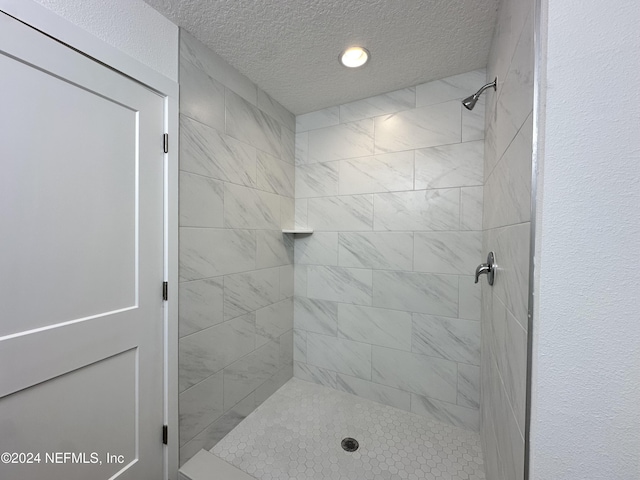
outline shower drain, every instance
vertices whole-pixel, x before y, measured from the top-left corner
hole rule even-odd
[[[356,451],[359,447],[359,445],[358,441],[353,438],[349,437],[342,439],[341,445],[344,450],[348,452],[352,452]]]

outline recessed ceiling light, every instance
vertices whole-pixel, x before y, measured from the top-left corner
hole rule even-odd
[[[368,60],[370,56],[369,51],[362,47],[350,47],[340,54],[340,62],[345,66],[350,68],[354,68],[359,67],[365,64]]]

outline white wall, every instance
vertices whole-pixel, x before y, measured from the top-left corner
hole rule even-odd
[[[174,81],[178,80],[178,27],[141,0],[33,0],[60,16]]]
[[[531,479],[640,479],[640,111],[637,106],[640,92],[640,38],[637,27],[640,22],[640,8],[636,0],[620,0],[613,5],[595,0],[543,1],[543,63],[548,71],[541,77],[543,123],[539,125],[544,144],[540,151],[543,169],[539,182],[536,253],[535,349],[534,358]]]

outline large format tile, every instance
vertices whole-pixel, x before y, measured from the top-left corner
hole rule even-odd
[[[224,188],[224,218],[225,226],[229,228],[274,229],[280,230],[280,199],[278,195],[227,183]]]
[[[307,331],[328,335],[337,336],[338,310],[338,305],[334,302],[303,297],[294,297],[294,318],[295,328]]]
[[[480,322],[475,321],[419,314],[413,314],[413,329],[412,352],[443,358],[449,360],[474,365],[479,365],[480,359]]]
[[[256,184],[259,189],[289,197],[294,197],[294,185],[295,167],[288,163],[281,161],[277,157],[258,150],[257,155],[257,177]]]
[[[507,316],[505,335],[504,356],[503,377],[505,389],[512,405],[515,417],[521,432],[525,432],[526,386],[527,352],[528,350],[528,334],[510,313]]]
[[[295,361],[294,364],[294,377],[305,381],[333,388],[337,388],[336,379],[336,372],[314,366],[309,364]]]
[[[293,300],[291,296],[290,298],[283,300],[260,309],[255,312],[256,320],[256,346],[261,346],[271,341],[278,341],[283,333],[293,330]],[[291,342],[291,351],[293,346]]]
[[[307,281],[308,277],[307,272],[307,265],[294,265],[294,294],[298,296],[307,296]]]
[[[498,269],[496,273],[496,279],[493,287],[494,295],[501,299],[509,311],[513,313],[518,322],[526,329],[527,323],[529,280],[529,259],[530,225],[529,222],[490,231],[492,240],[489,247],[495,252]]]
[[[253,104],[257,104],[257,88],[249,79],[240,73],[221,57],[182,28],[180,30],[180,62],[189,62],[205,72],[211,77],[224,85]],[[184,80],[181,74],[180,83]]]
[[[484,69],[483,69],[457,75],[419,85],[416,88],[416,106],[421,107],[436,104],[453,100],[461,100],[477,91],[481,86],[485,84],[486,73]]]
[[[304,132],[300,133],[295,133],[295,165],[303,165],[309,163],[309,136],[308,132]]]
[[[180,172],[179,200],[180,222],[180,226],[209,227],[223,227],[223,187],[222,182],[206,177],[185,172]]]
[[[220,416],[224,412],[223,403],[223,390],[222,386],[223,378],[222,372],[219,372],[180,394],[179,399],[179,428],[180,446],[185,445],[188,441],[192,439]]]
[[[297,166],[295,173],[295,188],[296,198],[320,197],[338,195],[338,190],[339,162],[327,162]]]
[[[280,299],[283,299],[294,296],[294,264],[281,266],[279,270],[280,284]]]
[[[270,268],[225,276],[224,281],[224,316],[226,320],[261,308],[276,302],[279,300],[279,268]]]
[[[295,130],[295,116],[261,89],[258,89],[257,96],[257,104],[258,108],[279,122],[284,127],[290,130]]]
[[[457,404],[463,406],[471,408],[478,409],[480,405],[480,367],[471,365],[459,364],[458,367],[458,391]],[[522,378],[526,378],[526,373]]]
[[[470,275],[474,273],[476,266],[482,261],[482,232],[415,232],[414,237],[414,271],[448,274],[459,274]]]
[[[295,224],[295,199],[291,197],[280,196],[280,229],[290,229],[294,228]]]
[[[414,151],[408,151],[364,157],[339,161],[339,191],[341,195],[409,190],[413,189]]]
[[[335,160],[371,155],[374,153],[374,124],[373,119],[366,119],[355,122],[347,123],[310,131],[308,134],[309,163],[325,162]]]
[[[371,379],[371,346],[367,344],[354,342],[340,338],[322,335],[314,333],[307,333],[307,359],[308,363],[319,367],[369,380]]]
[[[413,233],[409,232],[359,232],[357,233],[339,233],[338,261],[340,266],[380,269],[401,270],[413,270]]]
[[[180,170],[198,174],[242,185],[253,186],[256,181],[256,148],[241,142],[219,131],[181,115],[180,120]]]
[[[415,87],[411,87],[371,97],[365,99],[339,105],[340,123],[350,122],[366,118],[371,118],[381,115],[393,113],[414,108],[416,96]]]
[[[295,264],[301,264],[332,266],[338,264],[338,232],[316,232],[311,235],[298,235],[295,241]]]
[[[464,187],[460,189],[460,230],[482,230],[483,218],[483,187],[479,186],[477,187]]]
[[[415,109],[389,115],[380,116],[375,118],[375,153],[400,151],[461,142],[461,102],[455,101]]]
[[[431,230],[458,230],[460,221],[460,191],[456,189],[440,189],[409,192],[374,194],[374,230],[383,230],[420,231]]]
[[[446,275],[436,275],[410,272],[388,271],[373,271],[373,306],[422,313],[427,313],[436,315],[457,316],[458,306],[458,276]]]
[[[500,404],[503,408],[503,415],[504,421],[498,425],[498,440],[501,451],[505,453],[506,460],[504,464],[505,475],[511,479],[522,480],[524,469],[524,439],[519,429],[516,421],[510,409],[508,401],[504,395]]]
[[[295,203],[295,226],[300,227],[307,227],[308,221],[308,214],[307,216],[308,208],[308,200],[304,199],[296,198]]]
[[[281,368],[255,390],[255,403],[257,407],[269,398],[280,388],[290,380],[293,376],[293,363],[291,362],[284,364],[281,361]]]
[[[413,394],[411,396],[411,411],[416,414],[431,418],[476,432],[479,431],[479,411],[476,409],[472,409],[422,396]]]
[[[363,231],[372,230],[374,209],[372,195],[356,195],[352,196],[345,196],[318,198],[308,199],[308,225],[318,231]]]
[[[181,392],[196,384],[230,364],[234,361],[254,350],[256,341],[256,315],[251,313],[181,338],[179,342],[179,386]]]
[[[221,440],[254,410],[256,406],[255,394],[251,393],[241,400],[229,410],[228,410],[215,421],[201,432],[192,440],[180,449],[180,463],[186,460],[183,454],[186,451],[198,451],[201,449],[208,450],[212,448]],[[195,473],[190,468],[185,471]],[[202,479],[198,476],[194,476],[190,478]],[[181,468],[180,471],[184,473],[185,469]],[[214,471],[221,473],[218,469]]]
[[[483,164],[484,142],[480,141],[433,147],[416,151],[415,158],[415,189],[423,189],[474,186],[483,185]]]
[[[290,264],[293,264],[294,246],[294,241],[291,235],[284,234],[278,230],[258,230],[256,233],[257,249],[256,258],[256,268],[259,269]]]
[[[496,156],[500,158],[533,109],[533,64],[533,17],[531,13],[527,19],[507,74],[498,93],[498,97],[496,109]]]
[[[216,277],[195,281],[179,283],[179,336],[182,337],[215,325],[223,321],[223,281],[222,277]]]
[[[345,304],[340,303],[338,307],[338,336],[354,341],[394,348],[407,351],[411,351],[412,325],[412,318],[410,313],[401,311]]]
[[[295,132],[286,128],[281,128],[281,160],[285,162],[290,164],[295,165]]]
[[[226,112],[226,133],[231,136],[239,140],[249,144],[263,151],[279,157],[281,152],[280,142],[281,140],[281,127],[279,123],[271,117],[253,105],[231,91],[227,90],[225,98]]]
[[[180,113],[220,131],[224,131],[225,125],[224,99],[225,95],[225,89],[223,85],[209,76],[204,71],[187,61],[180,61]]]
[[[223,370],[224,380],[224,406],[225,410],[230,408],[253,391],[267,380],[279,370],[279,363],[280,355],[279,342],[275,341],[271,341],[238,360]]]
[[[481,299],[481,285],[474,283],[474,276],[459,276],[459,312],[458,317],[464,319],[477,320],[481,319],[482,304]],[[477,263],[483,263],[483,259],[479,259]]]
[[[358,378],[341,374],[337,374],[336,378],[337,388],[339,390],[386,405],[401,409],[406,411],[410,411],[410,406],[411,394],[397,389]]]
[[[282,382],[276,389],[280,386],[287,380],[293,376],[293,350],[294,338],[293,329],[291,329],[282,334],[279,339],[280,347],[280,365],[281,369],[288,369],[289,373],[280,372],[280,375],[276,374],[276,377],[281,377],[280,379],[272,378],[271,380],[276,383]],[[291,326],[293,323],[293,309],[291,309]],[[287,376],[286,380],[282,380],[283,376]],[[266,397],[261,398],[266,400]]]
[[[377,383],[436,399],[455,403],[457,395],[457,367],[455,362],[382,347],[372,346],[372,380]]]
[[[488,78],[493,79],[496,75],[500,80],[505,78],[511,62],[513,61],[515,51],[526,20],[533,10],[533,6],[530,2],[524,1],[515,1],[501,6],[498,12],[498,18],[496,24],[496,29],[488,61],[487,70]],[[528,42],[533,43],[533,33],[527,34]],[[498,86],[500,91],[501,85]]]
[[[525,222],[530,220],[531,200],[531,187],[532,137],[533,131],[532,116],[530,115],[487,180],[485,187],[486,197],[484,201],[483,224],[486,229]]]
[[[303,132],[331,126],[338,125],[340,121],[339,114],[339,106],[333,106],[320,110],[296,116],[296,132]]]
[[[337,267],[315,266],[307,266],[307,296],[312,298],[364,305],[371,305],[372,297],[372,270]]]
[[[234,229],[189,228],[181,227],[180,232],[179,259],[180,281],[196,280],[255,268],[256,237],[254,231]]]
[[[293,354],[294,362],[301,362],[306,365],[306,339],[307,333],[305,330],[301,330],[296,328],[294,328],[293,350]],[[297,321],[294,313],[294,327],[295,327]]]

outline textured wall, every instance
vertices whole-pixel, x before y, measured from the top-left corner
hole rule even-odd
[[[107,2],[103,0],[33,0],[99,38],[174,81],[178,80],[178,27],[141,0],[111,0]]]
[[[485,151],[485,175],[483,229],[483,255],[494,250],[499,268],[494,286],[490,287],[485,280],[482,286],[482,326],[481,405],[482,414],[481,431],[488,480],[517,480],[523,478],[527,334],[527,321],[529,270],[533,84],[533,2],[529,0],[504,0],[501,5],[486,77],[490,80],[498,76],[498,90],[487,94],[487,120]]]
[[[293,326],[293,244],[290,236],[282,234],[281,228],[294,226],[294,117],[187,33],[180,31],[180,233],[179,390],[181,464],[202,448],[210,448],[258,405],[292,376]]]
[[[313,235],[295,237],[296,293],[295,302],[295,376],[477,431],[479,422],[478,401],[480,346],[480,288],[473,284],[472,272],[481,260],[481,227],[483,168],[484,108],[481,102],[473,112],[465,111],[459,101],[484,83],[485,71],[476,71],[296,117],[296,224],[313,228]]]
[[[614,8],[599,1],[542,2],[547,15],[542,34],[546,72],[541,81],[544,102],[541,106],[542,172],[539,181],[536,256],[535,336],[532,429],[532,479],[597,480],[640,478],[640,311],[640,111],[636,106],[640,93],[639,59],[640,47],[640,10],[637,0],[619,1]]]

